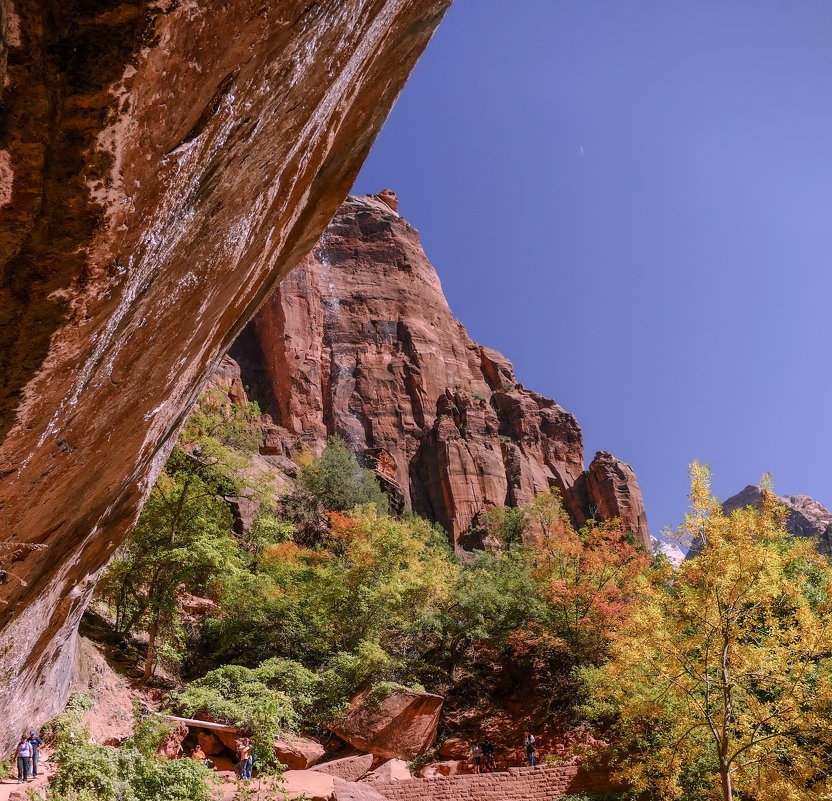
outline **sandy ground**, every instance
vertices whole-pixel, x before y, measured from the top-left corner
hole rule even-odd
[[[27,799],[26,790],[38,790],[43,794],[48,783],[48,779],[54,771],[54,766],[49,760],[49,755],[48,751],[42,751],[39,763],[39,776],[25,785],[17,783],[16,770],[12,771],[12,777],[4,777],[0,783],[0,801],[7,801],[11,798]]]

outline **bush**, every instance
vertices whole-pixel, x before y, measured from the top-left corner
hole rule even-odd
[[[266,764],[273,764],[273,742],[283,731],[297,728],[301,715],[312,705],[320,680],[300,664],[282,659],[271,659],[254,669],[232,665],[227,665],[212,671],[189,685],[185,690],[174,695],[172,700],[177,711],[189,717],[204,715],[237,727],[251,735],[255,751]]]
[[[165,760],[157,756],[147,757],[135,748],[128,746],[118,750],[100,746],[79,743],[60,745],[53,758],[59,767],[51,781],[47,797],[49,801],[178,801],[212,801],[214,795],[209,783],[216,781],[211,771],[193,760]]]
[[[294,491],[283,499],[283,512],[296,527],[298,543],[309,545],[317,544],[326,534],[327,528],[325,512],[345,512],[355,507],[373,504],[380,515],[388,512],[388,500],[373,472],[360,466],[357,460],[340,437],[331,436],[320,457],[301,459],[302,465]]]

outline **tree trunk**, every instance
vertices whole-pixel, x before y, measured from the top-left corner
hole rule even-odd
[[[154,617],[151,622],[149,633],[149,638],[142,681],[147,684],[153,673],[155,658],[155,643],[158,631],[158,620]]]
[[[720,767],[720,774],[723,797],[723,801],[733,801],[734,798],[731,775],[729,766],[723,764]]]

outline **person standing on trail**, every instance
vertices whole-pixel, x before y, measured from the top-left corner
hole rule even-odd
[[[494,744],[487,738],[481,743],[480,747],[482,754],[485,772],[496,772],[496,762],[494,753]]]
[[[527,760],[529,766],[535,766],[537,762],[535,754],[536,750],[535,737],[530,731],[526,731],[525,734],[525,741],[524,741]]]
[[[480,746],[475,743],[471,747],[471,751],[472,757],[474,764],[474,771],[478,774],[482,772],[481,762],[482,760],[482,752]]]
[[[30,730],[28,741],[32,748],[31,769],[31,774],[34,779],[38,776],[39,750],[45,742],[37,735],[35,730]]]
[[[32,756],[32,746],[24,735],[20,740],[15,750],[17,761],[17,765],[18,783],[27,783],[29,776],[29,769]]]
[[[238,741],[238,747],[240,755],[240,765],[241,779],[252,779],[252,767],[253,763],[250,740],[249,738],[244,738]]]

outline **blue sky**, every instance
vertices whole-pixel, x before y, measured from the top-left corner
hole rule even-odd
[[[832,284],[832,105],[828,91],[832,67],[832,2],[803,0],[457,0],[406,87],[355,185],[358,194],[392,187],[399,195],[401,212],[419,229],[453,310],[475,340],[501,351],[513,361],[523,384],[553,398],[579,418],[588,455],[607,449],[636,468],[653,532],[679,521],[686,508],[687,464],[695,458],[710,463],[718,496],[732,495],[770,470],[780,494],[806,493],[832,506],[828,464],[832,453],[829,313]]]

